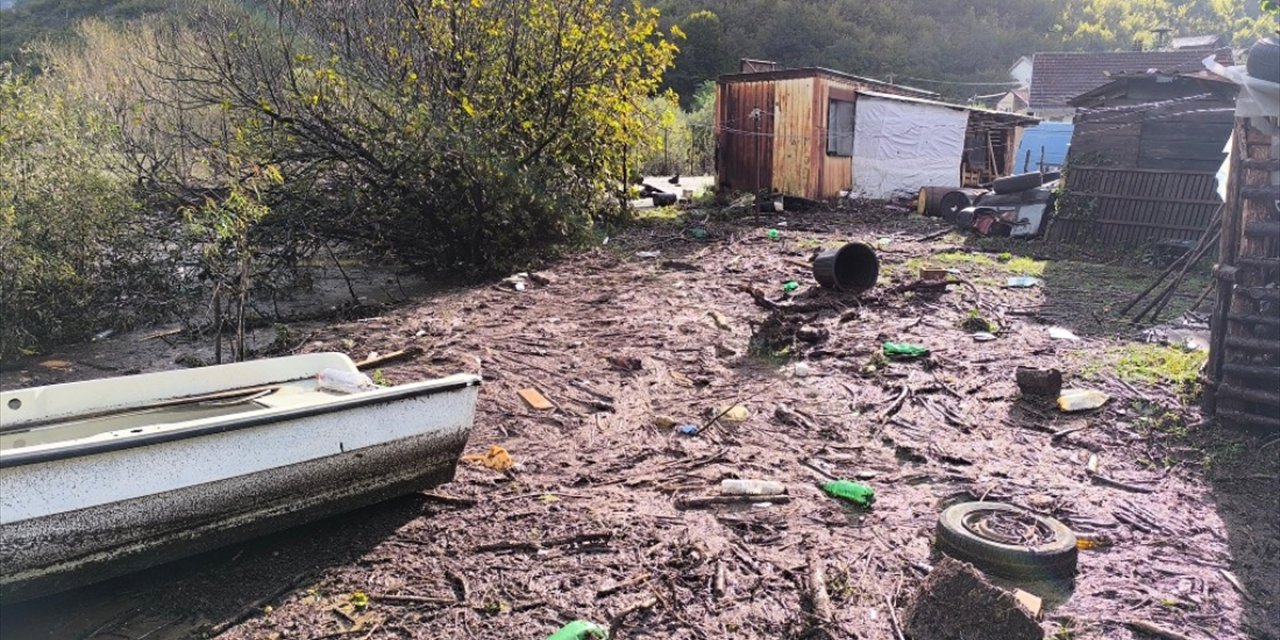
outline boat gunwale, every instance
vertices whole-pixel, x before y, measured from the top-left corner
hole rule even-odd
[[[93,455],[242,430],[290,420],[306,418],[338,411],[412,398],[456,391],[481,384],[482,378],[467,374],[456,374],[447,378],[408,384],[344,397],[336,397],[330,401],[301,407],[273,408],[236,415],[213,418],[213,423],[185,428],[181,422],[167,425],[165,430],[103,441],[74,443],[33,451],[0,451],[0,469],[4,469]],[[438,384],[451,378],[458,378],[453,382]]]

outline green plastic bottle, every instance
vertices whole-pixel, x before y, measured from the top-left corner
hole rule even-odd
[[[605,628],[597,624],[583,620],[576,620],[567,624],[546,639],[549,640],[607,640],[609,634]]]
[[[799,287],[799,283],[794,281],[789,281],[782,286],[783,290],[787,292],[792,292],[796,291]]]
[[[838,480],[824,484],[820,487],[828,494],[851,502],[862,507],[870,507],[875,501],[875,492],[871,487],[865,484],[846,480]]]
[[[781,234],[778,229],[772,228],[767,230],[767,237],[772,240],[778,240]]]
[[[883,347],[883,352],[886,357],[905,359],[922,357],[930,355],[929,349],[920,345],[905,343],[884,342]]]

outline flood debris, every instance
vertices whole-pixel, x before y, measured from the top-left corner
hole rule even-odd
[[[551,402],[537,390],[533,388],[527,388],[516,391],[520,397],[530,408],[541,411],[553,409],[556,406]]]
[[[1091,389],[1075,388],[1062,389],[1057,401],[1057,405],[1061,411],[1070,413],[1100,408],[1110,400],[1110,396],[1103,392]]]
[[[291,551],[297,539],[212,573],[241,570],[255,561],[279,576],[301,561],[325,568],[270,602],[276,611],[233,622],[226,640],[332,634],[332,613],[316,611],[308,587],[329,595],[366,589],[384,623],[374,635],[507,637],[514,628],[542,638],[572,618],[607,622],[614,635],[675,637],[796,638],[821,630],[835,637],[928,640],[968,622],[969,638],[1017,638],[997,623],[1019,605],[974,587],[934,624],[902,607],[944,556],[930,543],[940,505],[963,501],[1009,502],[1069,524],[1083,556],[1069,600],[1024,585],[1043,600],[1047,625],[1076,619],[1072,640],[1100,640],[1140,634],[1123,621],[1136,618],[1198,637],[1249,637],[1249,616],[1267,612],[1266,561],[1240,559],[1219,500],[1231,499],[1203,478],[1201,453],[1184,453],[1147,424],[1150,405],[1193,424],[1199,419],[1169,387],[1142,383],[1140,395],[1105,375],[1088,385],[1122,400],[1083,415],[1053,408],[1058,393],[1020,394],[1015,367],[1059,372],[1070,385],[1090,359],[1127,343],[1129,335],[1102,334],[1088,318],[1108,302],[1106,295],[1062,287],[1090,287],[1097,278],[1077,278],[1050,261],[1037,288],[1004,288],[1009,264],[949,260],[951,292],[906,287],[948,242],[895,241],[883,257],[882,286],[858,295],[814,285],[787,295],[777,285],[806,275],[809,255],[852,238],[916,238],[932,229],[896,227],[870,204],[851,222],[848,213],[796,217],[776,243],[748,223],[708,220],[706,241],[693,241],[687,225],[617,234],[608,245],[555,263],[555,283],[518,293],[490,286],[452,289],[387,312],[376,331],[366,324],[307,327],[306,351],[394,352],[421,328],[442,326],[412,340],[424,353],[388,365],[387,375],[402,380],[482,363],[484,378],[470,453],[485,458],[492,442],[510,450],[520,473],[492,472],[479,461],[460,465],[448,494],[370,510],[370,522],[343,523],[307,541],[301,556]],[[877,500],[869,511],[814,486],[842,478],[872,483]],[[1000,325],[999,339],[976,346],[959,326],[972,310]],[[782,483],[789,492],[770,496],[722,495],[723,479]],[[882,350],[886,340],[932,349],[924,362],[891,361]],[[1251,481],[1231,491],[1251,501],[1247,522],[1255,522],[1271,481]],[[1070,322],[1090,348],[1050,340],[1046,324]],[[1180,625],[1190,612],[1147,598],[1155,590],[1194,604],[1195,630]],[[737,405],[750,408],[747,421],[735,424],[714,414]],[[1120,488],[1083,468],[1094,453],[1106,478],[1151,492]],[[977,621],[969,592],[1000,605]],[[553,407],[536,411],[517,391],[532,388]],[[1229,567],[1258,601],[1249,604],[1219,567]],[[830,617],[810,607],[820,584],[831,601]],[[165,620],[104,632],[139,637]],[[247,593],[241,573],[229,573],[224,592]],[[804,326],[827,330],[827,339],[811,343],[798,336]],[[167,593],[203,593],[206,582],[182,583]],[[660,267],[663,258],[698,265],[697,272]],[[634,258],[643,251],[662,251],[655,261]],[[711,312],[720,313],[734,330],[720,328]],[[1235,472],[1276,474],[1270,467]],[[823,581],[809,578],[820,563]],[[459,589],[450,572],[470,583]]]
[[[513,468],[515,464],[513,459],[505,448],[497,445],[492,445],[484,454],[469,454],[462,457],[463,462],[475,463],[495,471],[506,471]]]
[[[1044,369],[1020,366],[1016,369],[1015,377],[1018,387],[1024,395],[1057,397],[1062,390],[1063,380],[1062,372],[1057,369]]]
[[[994,585],[971,565],[945,556],[931,571],[905,608],[903,619],[904,633],[914,640],[970,640],[976,638],[999,638],[1003,640],[1043,640],[1044,633],[1039,624],[1012,593]]]

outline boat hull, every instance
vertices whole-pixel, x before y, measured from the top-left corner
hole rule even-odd
[[[471,383],[443,386],[426,384],[356,395],[320,409],[275,411],[233,419],[216,420],[199,428],[174,430],[168,438],[141,446],[92,446],[79,455],[5,463],[0,472],[0,565],[0,602],[14,602],[96,582],[450,481],[472,424],[478,387]]]

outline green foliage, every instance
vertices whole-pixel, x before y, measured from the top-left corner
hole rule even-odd
[[[123,118],[135,113],[142,123],[134,140],[147,161],[139,165],[168,193],[179,195],[229,188],[251,167],[275,167],[285,179],[262,187],[259,200],[272,211],[259,227],[275,233],[274,245],[302,236],[326,238],[389,253],[418,268],[496,274],[537,260],[584,237],[596,225],[611,221],[604,196],[622,184],[627,155],[654,136],[644,98],[655,91],[676,50],[657,30],[657,13],[636,5],[620,8],[604,0],[564,5],[553,0],[433,1],[391,3],[302,3],[286,5],[270,19],[225,3],[202,5],[177,26],[153,29],[151,39],[135,38],[128,49],[153,52],[160,72],[134,79],[142,87],[158,76],[173,79],[154,92],[169,99],[138,104],[123,95],[111,108]],[[182,132],[177,137],[156,135],[169,129]]]
[[[111,125],[82,104],[64,97],[48,78],[37,81],[14,73],[10,66],[0,65],[0,160],[0,319],[0,357],[6,358],[54,342],[87,338],[93,331],[167,308],[173,272],[159,265],[167,257],[162,239],[148,236],[160,229],[148,222],[126,184],[113,170],[117,162]]]
[[[696,110],[696,95],[703,83],[718,76],[735,70],[736,60],[732,55],[730,44],[726,41],[725,28],[716,12],[704,9],[694,11],[677,23],[679,32],[685,36],[678,43],[680,50],[672,70],[665,79],[665,86],[675,91],[680,98],[680,107],[687,111]]]

